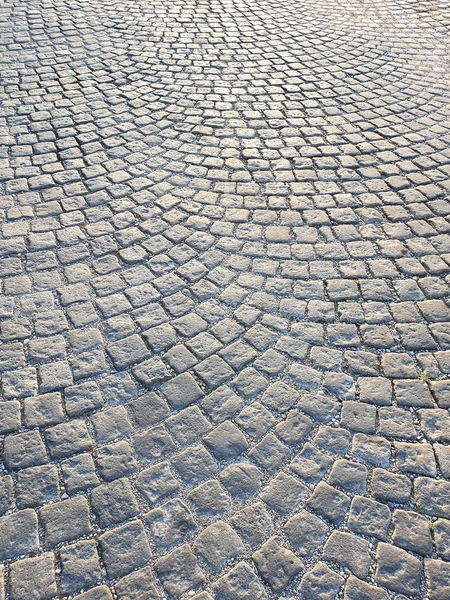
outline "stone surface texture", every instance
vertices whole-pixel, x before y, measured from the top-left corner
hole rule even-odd
[[[0,600],[406,600],[450,600],[450,9],[448,2],[423,0],[3,0],[0,13]]]

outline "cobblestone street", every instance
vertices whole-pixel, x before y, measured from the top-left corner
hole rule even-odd
[[[450,0],[3,0],[0,6],[0,600],[407,600],[450,600]]]

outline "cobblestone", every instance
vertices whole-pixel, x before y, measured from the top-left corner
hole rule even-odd
[[[270,2],[91,0],[10,0],[1,6],[2,36],[0,100],[0,600],[49,599],[100,600],[334,600],[445,600],[450,596],[450,287],[450,177],[448,81],[449,24],[446,4],[400,0]]]

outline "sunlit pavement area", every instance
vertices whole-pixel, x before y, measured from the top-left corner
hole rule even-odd
[[[450,596],[450,118],[450,6],[448,1],[374,0],[6,0],[1,4],[0,171],[0,461],[0,600],[150,600],[155,599],[226,600],[449,600]]]

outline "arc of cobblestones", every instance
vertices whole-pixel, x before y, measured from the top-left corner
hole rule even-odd
[[[76,599],[307,600],[444,600],[450,598],[450,322],[448,277],[450,261],[449,8],[445,2],[402,0],[329,1],[159,0],[8,0],[0,7],[3,41],[0,122],[0,341],[0,459],[0,600]]]

